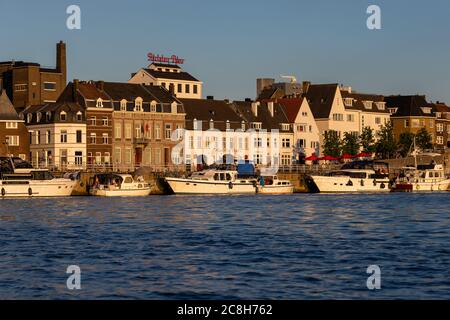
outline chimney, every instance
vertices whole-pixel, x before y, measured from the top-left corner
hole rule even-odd
[[[256,118],[257,116],[258,118],[258,107],[260,103],[258,102],[253,102],[252,105],[252,112]]]
[[[74,102],[78,101],[77,100],[77,94],[79,87],[79,81],[78,79],[74,79],[72,89],[72,97]]]
[[[308,91],[311,84],[311,82],[307,81],[303,81],[302,84],[302,92],[303,94],[307,94]]]
[[[104,81],[97,81],[96,84],[97,89],[102,90],[100,91],[104,91]]]
[[[274,117],[274,102],[271,101],[267,103],[268,107],[268,110],[272,118]]]
[[[57,45],[56,70],[60,73],[62,73],[63,87],[66,86],[67,82],[67,73],[66,52],[66,44],[62,41],[60,41]]]

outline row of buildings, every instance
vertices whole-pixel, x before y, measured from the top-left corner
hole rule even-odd
[[[240,159],[249,159],[260,165],[290,165],[313,153],[320,155],[324,132],[334,129],[342,138],[344,131],[360,134],[366,126],[378,131],[381,126],[392,120],[397,138],[403,132],[417,132],[424,127],[432,136],[437,149],[450,148],[450,108],[442,103],[428,103],[425,96],[385,96],[359,93],[338,84],[285,83],[278,84],[268,79],[257,79],[258,98],[241,101],[217,100],[210,96],[203,100],[203,83],[177,65],[154,63],[133,73],[127,83],[73,80],[66,85],[66,44],[60,41],[57,45],[56,69],[43,68],[35,63],[9,61],[0,63],[0,153],[13,155],[31,161],[34,166],[56,168],[61,170],[107,168],[123,171],[133,170],[139,167],[148,167],[156,171],[187,164],[193,166],[224,160],[230,162]]]

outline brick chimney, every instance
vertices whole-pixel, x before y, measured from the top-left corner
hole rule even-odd
[[[66,51],[66,44],[62,41],[61,41],[55,46],[57,47],[56,68],[59,73],[62,73],[63,87],[66,86],[67,82],[67,72]]]

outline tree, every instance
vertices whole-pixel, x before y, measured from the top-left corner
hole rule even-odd
[[[360,136],[360,144],[363,150],[363,152],[368,153],[372,153],[376,151],[375,138],[373,129],[369,127],[364,127]]]
[[[416,144],[421,150],[430,149],[433,147],[432,141],[432,137],[425,128],[423,128],[419,130],[419,131],[416,135]]]
[[[345,132],[344,134],[344,138],[342,142],[342,152],[347,154],[354,155],[358,154],[360,148],[359,141],[359,137],[357,134],[350,132]]]
[[[376,145],[376,151],[379,157],[383,159],[389,159],[394,157],[397,149],[397,144],[395,140],[392,123],[389,122],[385,125],[381,126],[379,131],[377,133],[378,141]]]
[[[341,150],[341,141],[339,137],[338,132],[333,130],[329,130],[331,131],[326,131],[324,134],[324,151],[323,151],[325,155],[334,157],[336,158],[340,156]]]
[[[415,135],[413,133],[407,132],[405,132],[401,134],[399,138],[398,145],[399,151],[402,157],[406,157],[410,151],[414,140]]]

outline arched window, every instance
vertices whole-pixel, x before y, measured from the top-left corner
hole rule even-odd
[[[151,103],[150,110],[152,112],[156,112],[157,110],[157,103],[156,101],[152,101]]]
[[[41,122],[40,121],[42,117],[42,116],[41,112],[38,112],[37,115],[37,122]]]
[[[60,114],[60,121],[66,121],[67,119],[67,113],[64,111],[63,110]]]
[[[174,101],[171,105],[171,113],[173,114],[177,114],[178,110],[178,106],[176,102]]]
[[[31,114],[33,113],[29,113],[28,115],[27,113],[27,123],[31,123],[33,115]]]
[[[52,115],[50,111],[49,110],[46,114],[46,117],[47,121],[51,121],[51,115]]]
[[[103,101],[100,97],[98,100],[97,98],[96,107],[99,108],[103,108]]]
[[[77,121],[82,121],[82,112],[80,111],[79,112],[78,111],[76,115]]]
[[[123,99],[122,101],[121,99],[120,106],[120,110],[122,111],[126,111],[127,109],[127,100]]]
[[[135,103],[135,107],[134,111],[141,112],[142,112],[142,105],[143,99],[139,97],[137,99],[136,97]]]

